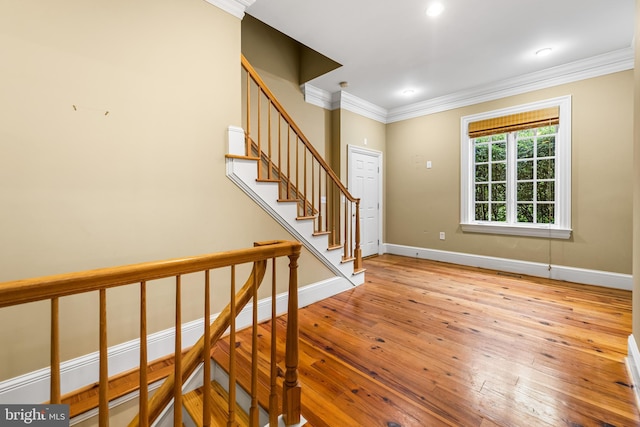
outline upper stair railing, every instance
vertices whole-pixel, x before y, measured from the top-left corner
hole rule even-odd
[[[362,258],[360,244],[360,220],[359,215],[360,199],[353,197],[321,155],[316,150],[243,55],[241,61],[243,73],[244,100],[243,106],[246,148],[245,157],[257,160],[258,181],[274,182],[279,183],[279,200],[298,202],[298,219],[314,219],[314,235],[329,235],[329,249],[343,248],[342,261],[354,260],[354,272],[362,271]]]
[[[286,425],[300,423],[300,387],[297,376],[298,354],[298,303],[297,262],[302,247],[299,242],[272,241],[255,244],[253,248],[175,259],[0,283],[0,308],[15,306],[32,302],[49,300],[51,305],[50,358],[51,362],[50,403],[61,404],[59,301],[63,297],[89,292],[99,292],[99,404],[98,421],[100,427],[109,426],[107,330],[107,288],[138,284],[140,295],[140,328],[140,403],[138,416],[131,422],[131,426],[149,426],[170,402],[174,400],[174,426],[182,426],[182,385],[200,364],[204,362],[203,415],[204,425],[209,425],[212,410],[209,404],[211,391],[209,354],[217,341],[229,328],[231,343],[235,338],[235,318],[249,301],[253,301],[253,344],[257,348],[257,322],[258,290],[267,269],[267,260],[272,260],[271,290],[272,298],[272,322],[276,315],[276,259],[284,257],[289,258],[287,331],[285,357],[286,368],[282,385],[282,412],[278,407],[276,379],[272,377],[269,404],[270,426],[276,426],[281,412]],[[175,281],[175,355],[174,371],[149,400],[147,373],[147,290],[168,277]],[[184,274],[202,273],[204,317],[203,335],[197,343],[182,356],[182,300],[181,279]],[[211,271],[224,268],[230,269],[229,303],[210,325]],[[252,369],[252,405],[249,412],[251,425],[257,425],[257,381],[258,367],[257,352],[253,352]],[[236,382],[235,365],[229,366],[229,384],[230,396],[227,425],[235,425],[235,400],[233,396]],[[240,290],[236,292],[236,266],[252,265],[251,274]],[[271,373],[277,372],[275,344],[271,350]],[[230,345],[232,353],[236,346]],[[194,279],[190,276],[190,287]]]

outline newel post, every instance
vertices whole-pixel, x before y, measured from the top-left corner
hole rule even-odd
[[[355,222],[355,243],[354,258],[355,256],[354,265],[354,271],[356,272],[362,269],[362,253],[360,243],[360,217],[359,213],[360,209],[360,200],[359,198],[354,202],[356,203]]]
[[[301,416],[301,387],[298,381],[298,361],[299,357],[298,338],[298,285],[297,270],[298,266],[297,261],[300,255],[301,247],[298,245],[289,256],[290,261],[289,266],[289,281],[286,350],[285,360],[286,370],[283,385],[283,418],[286,425],[299,424]]]

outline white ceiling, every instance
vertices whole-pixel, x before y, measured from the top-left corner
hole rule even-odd
[[[439,0],[446,8],[440,17],[430,18],[424,13],[433,0],[257,0],[245,10],[249,14],[344,66],[308,82],[313,86],[330,93],[340,92],[339,82],[347,81],[349,85],[345,90],[350,94],[388,110],[466,91],[479,91],[503,81],[573,63],[583,64],[585,59],[630,50],[633,41],[635,9],[634,0]],[[553,53],[541,59],[533,53],[544,47],[553,47]],[[404,89],[414,89],[414,94],[410,96],[403,94]]]

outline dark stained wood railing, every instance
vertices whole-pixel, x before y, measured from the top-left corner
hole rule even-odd
[[[360,244],[360,230],[359,209],[360,199],[353,197],[332,169],[307,138],[248,61],[242,56],[241,61],[243,73],[243,89],[244,93],[243,106],[245,130],[245,157],[257,160],[258,181],[279,182],[279,201],[297,201],[299,219],[314,219],[314,235],[329,235],[329,249],[343,249],[343,261],[354,260],[354,272],[362,271],[362,258]]]
[[[297,242],[273,241],[257,243],[253,248],[175,259],[0,283],[0,308],[46,300],[51,300],[51,380],[50,403],[60,403],[60,388],[59,301],[62,297],[89,292],[99,292],[99,405],[98,422],[101,427],[109,426],[107,331],[107,289],[126,285],[140,284],[140,404],[139,413],[129,426],[149,426],[174,398],[174,425],[182,426],[182,384],[195,370],[200,363],[204,363],[204,377],[210,379],[209,359],[212,347],[230,326],[233,339],[235,335],[235,317],[253,299],[253,328],[257,331],[257,290],[263,280],[269,259],[273,263],[275,281],[275,263],[278,258],[288,257],[290,273],[288,287],[289,295],[288,316],[290,326],[286,336],[297,337],[297,261],[302,246]],[[175,370],[148,401],[147,383],[147,290],[153,280],[175,278]],[[182,356],[181,328],[182,304],[181,279],[184,274],[204,272],[204,333],[197,343]],[[300,394],[297,379],[298,346],[287,344],[286,357],[287,370],[282,408],[277,408],[277,397],[267,410],[272,415],[270,425],[277,426],[277,415],[282,413],[287,426],[300,421]],[[209,326],[210,300],[210,271],[219,268],[231,268],[231,301]],[[235,293],[235,277],[236,265],[253,264],[251,274],[239,291]],[[208,399],[203,402],[203,424],[208,425],[212,412]],[[252,425],[257,425],[257,399],[253,398],[250,410]],[[229,390],[235,391],[235,366],[231,364]],[[203,380],[205,398],[211,394],[211,381]],[[270,370],[277,373],[275,356]],[[231,425],[234,415],[231,409],[227,422]],[[272,379],[272,394],[276,393],[275,379]],[[275,282],[272,286],[272,299],[275,300]],[[276,312],[273,307],[271,321],[275,321]],[[257,370],[251,370],[257,376]]]

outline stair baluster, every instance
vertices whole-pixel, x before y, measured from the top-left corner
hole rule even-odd
[[[257,158],[258,181],[280,181],[280,187],[287,190],[280,193],[281,201],[296,201],[298,205],[298,215],[301,219],[312,218],[314,222],[314,234],[324,234],[330,231],[329,249],[343,249],[343,261],[354,261],[354,274],[362,271],[359,228],[360,224],[358,199],[353,197],[329,165],[313,146],[277,100],[254,69],[243,56],[241,62],[246,82],[246,103],[243,107],[246,122],[245,124],[246,158]],[[273,138],[278,151],[277,160],[272,146]],[[263,140],[265,131],[267,135],[267,148],[263,148]],[[286,126],[287,131],[286,140],[282,135],[282,126]],[[282,158],[284,154],[287,168],[283,168]],[[268,112],[265,120],[264,107]],[[316,185],[316,166],[318,180]],[[278,114],[271,114],[274,109]]]

